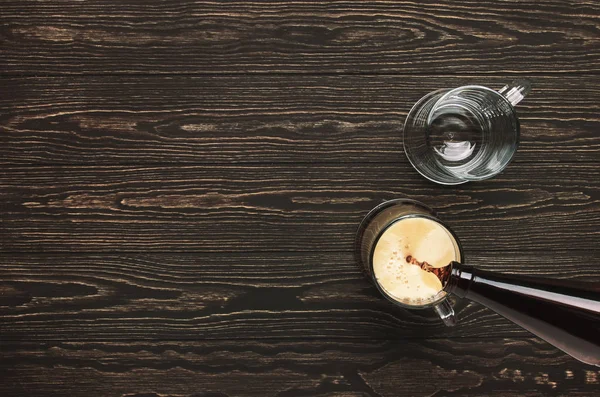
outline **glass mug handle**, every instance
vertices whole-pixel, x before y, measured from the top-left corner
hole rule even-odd
[[[504,96],[510,102],[513,107],[517,105],[531,90],[531,82],[526,79],[517,79],[501,88],[498,92]]]
[[[434,306],[434,309],[446,326],[452,327],[452,326],[456,325],[457,320],[455,315],[454,310],[448,299],[444,299],[444,300]]]

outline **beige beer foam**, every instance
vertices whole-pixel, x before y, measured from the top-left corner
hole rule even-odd
[[[412,304],[427,304],[443,289],[442,283],[435,274],[425,271],[421,267],[408,263],[406,257],[411,256],[420,262],[426,262],[434,268],[444,267],[452,261],[461,261],[451,234],[442,226],[433,220],[415,217],[403,219],[390,226],[379,239],[375,248],[373,259],[373,270],[378,284],[393,298],[403,303]]]

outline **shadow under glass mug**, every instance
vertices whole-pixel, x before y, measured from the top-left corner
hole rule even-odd
[[[403,128],[403,143],[405,152],[413,167],[424,177],[439,184],[452,185],[491,178],[501,172],[511,161],[519,145],[520,125],[514,108],[532,88],[529,80],[517,80],[497,91],[480,85],[469,85],[451,89],[442,89],[429,93],[418,101],[409,112]]]
[[[481,304],[513,322],[584,363],[600,366],[600,283],[585,283],[574,281],[507,274],[485,271],[464,263],[464,257],[459,240],[449,227],[440,220],[432,209],[417,201],[406,199],[398,199],[384,202],[371,210],[358,227],[355,243],[355,257],[360,266],[385,297],[396,305],[410,309],[433,308],[447,326],[456,324],[456,316],[447,298],[449,294]]]

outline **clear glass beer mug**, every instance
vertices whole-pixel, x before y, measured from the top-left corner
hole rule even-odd
[[[414,271],[400,275],[393,272],[393,262],[403,263],[412,256],[429,260],[433,266],[445,267],[450,261],[464,262],[464,256],[459,240],[451,230],[439,219],[431,208],[417,201],[408,199],[396,199],[382,203],[369,212],[359,226],[355,243],[355,258],[368,277],[372,280],[384,297],[396,304],[407,309],[418,309],[433,308],[446,325],[453,326],[456,322],[454,311],[441,285],[431,287],[435,293],[431,296],[427,296],[427,291],[410,291],[411,285],[418,284],[415,280],[406,278],[427,277],[427,274],[414,267]],[[418,245],[436,246],[436,253],[429,249],[425,253]],[[425,281],[424,285],[436,281],[435,276],[431,279],[418,281]]]
[[[519,121],[514,108],[530,90],[531,86],[529,80],[517,80],[497,91],[480,85],[469,85],[451,89],[442,89],[429,93],[417,102],[408,114],[403,131],[403,141],[405,153],[415,169],[426,178],[439,184],[452,185],[491,178],[501,172],[511,161],[518,147],[520,131]]]

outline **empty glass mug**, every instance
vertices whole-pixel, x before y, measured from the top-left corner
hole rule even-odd
[[[517,80],[498,91],[479,85],[468,85],[453,89],[442,89],[429,93],[418,101],[409,112],[404,126],[403,135],[404,150],[413,167],[426,178],[434,182],[447,185],[454,185],[472,181],[488,179],[501,172],[511,161],[518,147],[520,131],[519,122],[514,108],[530,90],[530,82],[526,80]]]
[[[384,296],[397,305],[410,309],[434,308],[446,325],[454,325],[456,321],[453,309],[446,298],[450,294],[481,304],[510,320],[584,363],[600,366],[600,284],[508,274],[485,271],[465,263],[459,239],[435,214],[430,208],[414,200],[398,199],[385,202],[376,207],[363,219],[357,231],[355,253],[358,263]]]

